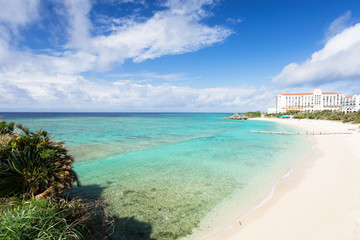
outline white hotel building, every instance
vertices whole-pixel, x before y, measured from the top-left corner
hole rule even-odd
[[[276,113],[282,113],[291,110],[309,111],[324,110],[343,110],[343,100],[345,99],[345,95],[341,93],[331,92],[322,92],[319,88],[315,88],[313,93],[301,93],[281,94],[276,97]],[[349,100],[349,104],[352,104],[352,100]]]
[[[346,113],[351,112],[355,112],[360,110],[360,94],[356,94],[358,95],[355,95],[347,97],[344,98],[341,111]]]

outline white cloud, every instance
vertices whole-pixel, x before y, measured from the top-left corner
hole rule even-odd
[[[154,17],[143,23],[137,23],[126,28],[118,31],[110,36],[102,36],[95,39],[95,46],[99,49],[100,57],[109,51],[114,52],[116,56],[131,58],[136,62],[140,62],[148,59],[152,59],[163,55],[174,54],[179,54],[194,51],[213,44],[222,41],[230,34],[229,30],[219,27],[208,27],[192,21],[190,18],[182,15],[174,15],[169,12],[156,13]],[[109,58],[104,59],[110,61],[115,59]]]
[[[179,0],[169,0],[163,4],[165,5],[163,6],[167,6],[172,14],[179,15],[188,15],[194,18],[200,19],[206,16],[208,14],[201,8],[205,5],[210,5],[214,3],[214,1],[212,0],[187,0],[183,1]]]
[[[265,88],[259,89],[247,86],[240,88],[230,88],[226,87],[218,88],[208,88],[198,89],[185,86],[178,86],[168,83],[155,85],[145,82],[127,80],[109,81],[100,80],[96,81],[91,81],[77,74],[65,74],[49,75],[41,71],[31,71],[19,73],[18,68],[13,70],[0,73],[0,79],[2,79],[0,86],[0,108],[4,110],[10,107],[13,110],[43,110],[60,111],[64,110],[97,111],[244,111],[254,109],[263,109],[267,106],[272,105],[273,99],[272,93]],[[173,79],[174,75],[162,76],[163,77]]]
[[[24,26],[37,19],[39,15],[38,9],[40,0],[0,0],[1,11],[0,12],[0,23],[5,24],[11,28],[16,33],[18,26]]]
[[[342,15],[333,21],[329,26],[325,34],[326,38],[326,40],[328,40],[341,32],[348,27],[349,27],[351,17],[351,13],[349,10]]]
[[[299,85],[309,83],[318,84],[322,84],[330,82],[349,80],[359,83],[360,79],[360,23],[347,28],[327,41],[324,48],[312,54],[311,58],[302,63],[292,63],[284,67],[281,73],[273,78],[273,82],[281,85],[285,85],[289,86],[294,85]]]
[[[226,21],[232,24],[239,24],[243,22],[243,19],[239,18],[230,18],[232,17],[228,18],[227,17]]]
[[[145,4],[145,0],[99,0],[97,1],[104,2],[105,2],[109,4],[109,3],[112,4],[127,3],[141,4]]]
[[[7,58],[9,54],[9,50],[10,32],[6,28],[0,25],[0,63],[2,63],[2,60],[7,59]]]
[[[18,6],[20,12],[12,19],[8,15],[1,13],[0,18],[6,25],[0,25],[0,64],[11,65],[16,64],[25,66],[29,62],[36,62],[39,68],[61,73],[80,73],[88,71],[106,71],[112,69],[114,63],[120,65],[127,59],[132,59],[134,63],[167,55],[179,54],[190,52],[222,42],[232,33],[229,29],[219,26],[209,26],[200,22],[209,13],[203,9],[204,6],[213,4],[212,0],[181,1],[169,0],[165,5],[166,9],[155,13],[148,19],[127,18],[117,19],[111,18],[103,20],[108,31],[106,35],[97,35],[89,16],[92,9],[91,0],[67,0],[63,2],[64,10],[62,14],[68,23],[66,29],[68,40],[64,47],[64,51],[41,53],[34,53],[29,50],[21,52],[10,50],[14,41],[11,37],[8,26],[18,27],[28,23],[38,18],[38,1],[26,1],[22,6],[19,1],[14,1],[10,4],[5,4],[11,13]]]
[[[15,38],[19,37],[19,28],[23,28],[39,19],[39,0],[14,0],[10,1],[4,0],[0,0],[1,11],[0,12],[0,64],[2,65],[8,63],[9,58],[11,58],[13,54],[12,54],[10,49],[12,46]]]
[[[64,4],[67,10],[69,26],[68,30],[70,42],[67,45],[68,48],[72,48],[79,49],[89,48],[90,35],[91,23],[89,19],[89,14],[92,6],[89,0],[64,0]]]
[[[14,50],[14,39],[18,29],[39,19],[38,9],[39,1],[19,1],[5,2],[10,12],[17,7],[22,15],[11,18],[2,11],[0,17],[0,110],[47,110],[140,111],[210,111],[215,110],[224,111],[245,106],[258,90],[247,87],[243,89],[217,88],[196,89],[191,87],[177,86],[173,83],[187,79],[181,74],[168,74],[160,75],[152,73],[145,73],[133,80],[124,80],[114,79],[105,81],[101,79],[90,80],[83,77],[82,73],[98,70],[109,70],[114,63],[122,64],[126,59],[131,59],[136,62],[172,54],[180,54],[197,50],[223,41],[232,33],[229,29],[219,26],[208,26],[201,21],[210,14],[202,7],[213,5],[213,1],[209,0],[181,1],[170,0],[165,5],[165,10],[155,12],[153,16],[147,19],[111,19],[110,31],[105,35],[97,35],[89,16],[92,10],[91,0],[66,0],[61,15],[66,17],[67,25],[66,31],[68,40],[61,50],[47,50],[34,52],[30,49],[22,50]],[[154,85],[154,79],[161,79]]]
[[[111,64],[115,63],[122,64],[125,59],[133,59],[133,61],[138,62],[159,57],[165,55],[180,54],[197,50],[223,41],[232,33],[229,29],[219,26],[208,26],[200,22],[208,14],[203,8],[204,5],[209,5],[214,2],[210,0],[183,1],[173,0],[168,0],[165,5],[167,9],[157,12],[150,18],[145,20],[132,18],[112,19],[108,20],[110,33],[105,35],[90,37],[88,36],[90,25],[87,19],[90,8],[85,4],[85,8],[79,7],[83,4],[69,5],[68,8],[71,16],[77,16],[76,19],[71,19],[70,37],[72,36],[70,43],[77,47],[86,48],[88,52],[97,57],[94,69],[104,71],[111,69]]]
[[[198,78],[194,77],[190,78],[187,74],[183,73],[178,73],[160,74],[152,72],[141,72],[140,73],[136,73],[114,74],[106,74],[104,75],[106,79],[110,79],[116,81],[130,80],[136,83],[150,83],[154,85],[167,84],[172,83],[172,84],[176,83],[179,85],[183,85],[184,83],[188,83]]]

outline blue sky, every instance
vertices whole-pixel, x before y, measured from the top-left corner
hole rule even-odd
[[[337,1],[251,0],[158,0],[154,1],[136,0],[0,0],[1,11],[0,16],[0,111],[153,111],[240,112],[255,110],[264,110],[275,105],[275,95],[288,92],[311,92],[313,88],[318,87],[325,91],[336,91],[351,95],[360,92],[360,1],[354,0]]]

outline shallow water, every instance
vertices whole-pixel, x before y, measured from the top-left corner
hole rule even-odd
[[[292,135],[276,135],[249,133],[248,130],[294,131],[294,129],[271,122],[255,121],[234,121],[221,119],[231,114],[201,114],[197,113],[177,114],[144,113],[132,114],[63,114],[44,113],[40,114],[1,114],[5,120],[20,122],[34,130],[44,128],[58,140],[65,140],[70,152],[76,159],[74,166],[84,187],[74,189],[74,193],[105,196],[112,212],[117,218],[117,238],[128,239],[145,239],[149,237],[159,239],[172,239],[190,234],[210,212],[227,202],[242,200],[245,209],[263,196],[257,190],[265,191],[269,189],[287,172],[294,166],[296,156],[309,147],[304,136]]]

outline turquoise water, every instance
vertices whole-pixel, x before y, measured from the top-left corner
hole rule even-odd
[[[20,122],[33,130],[44,128],[58,140],[65,140],[70,152],[76,159],[74,166],[84,187],[74,188],[74,194],[83,194],[96,197],[104,196],[109,204],[110,210],[116,217],[117,230],[115,236],[122,239],[144,239],[145,236],[157,239],[172,239],[188,235],[211,213],[224,203],[234,201],[244,205],[244,210],[264,196],[262,194],[272,186],[296,164],[296,156],[305,151],[309,146],[304,136],[292,135],[276,135],[249,133],[248,130],[295,131],[289,127],[270,122],[256,121],[234,121],[221,119],[231,114],[201,114],[197,113],[177,114],[150,114],[52,114],[3,114],[3,119]]]

